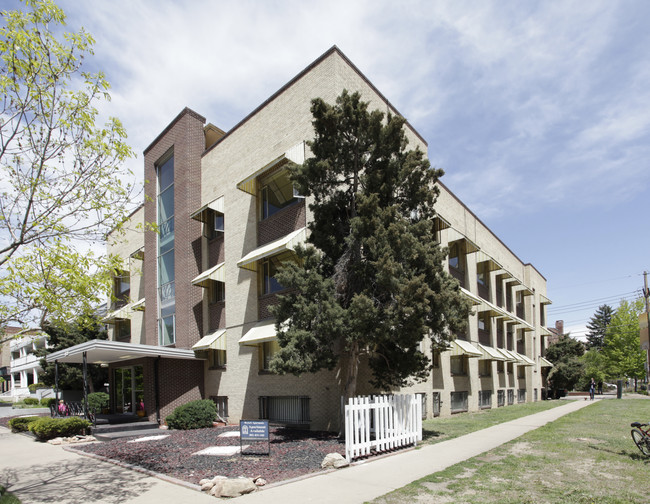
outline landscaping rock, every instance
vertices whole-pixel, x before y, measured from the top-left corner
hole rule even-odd
[[[240,477],[240,478],[227,479],[223,482],[223,486],[220,497],[236,497],[256,491],[257,487],[251,478]]]
[[[48,439],[48,443],[54,445],[72,444],[81,443],[86,443],[96,441],[95,437],[88,435],[89,436],[79,435],[69,437],[59,437],[49,440]]]
[[[322,463],[321,462],[321,467],[325,469],[333,468],[337,469],[345,467],[349,465],[348,461],[342,455],[338,453],[329,453],[324,459]]]
[[[267,482],[264,478],[258,477],[254,479],[254,482],[256,486],[264,486],[268,483]]]

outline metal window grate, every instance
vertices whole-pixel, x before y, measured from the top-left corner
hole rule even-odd
[[[259,399],[259,415],[260,419],[266,419],[272,422],[292,424],[305,424],[310,422],[310,398],[305,396],[261,396]]]

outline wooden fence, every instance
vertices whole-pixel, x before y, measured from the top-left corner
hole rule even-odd
[[[417,445],[417,441],[422,441],[422,408],[421,397],[415,394],[402,395],[376,396],[350,398],[345,410],[346,458],[350,463],[353,459],[375,453],[379,453],[410,445]]]

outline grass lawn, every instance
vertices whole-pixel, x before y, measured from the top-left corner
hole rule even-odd
[[[644,457],[631,440],[629,424],[634,421],[647,422],[650,418],[650,401],[643,399],[602,400],[474,458],[422,479],[373,501],[378,504],[410,502],[427,503],[508,504],[520,503],[641,504],[650,502],[650,457]],[[452,423],[467,421],[456,416],[445,421]],[[441,427],[443,433],[457,429]]]
[[[531,403],[517,404],[510,406],[483,410],[478,412],[458,414],[448,418],[439,418],[423,421],[423,437],[425,443],[431,444],[451,439],[479,430],[543,411],[566,404],[566,401],[554,400],[552,401],[543,401]]]

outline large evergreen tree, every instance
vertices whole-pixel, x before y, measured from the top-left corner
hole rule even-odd
[[[587,347],[598,349],[602,348],[606,331],[611,321],[613,310],[609,305],[605,304],[605,305],[600,306],[594,315],[587,324],[588,333],[587,334]]]
[[[408,151],[403,118],[378,111],[370,112],[358,93],[350,94],[344,90],[333,106],[315,98],[311,107],[315,137],[309,145],[313,154],[304,164],[291,166],[292,180],[302,195],[312,196],[309,246],[298,249],[299,262],[286,264],[275,277],[290,293],[281,296],[275,310],[280,349],[270,365],[274,372],[299,374],[342,366],[345,397],[355,396],[360,359],[367,356],[372,375],[372,384],[381,389],[403,386],[414,380],[426,379],[431,359],[419,349],[423,338],[429,337],[436,348],[445,348],[453,333],[464,328],[471,307],[460,293],[458,283],[442,269],[447,252],[437,243],[434,225],[434,206],[438,193],[435,182],[444,172],[431,167],[423,152],[418,149]]]

